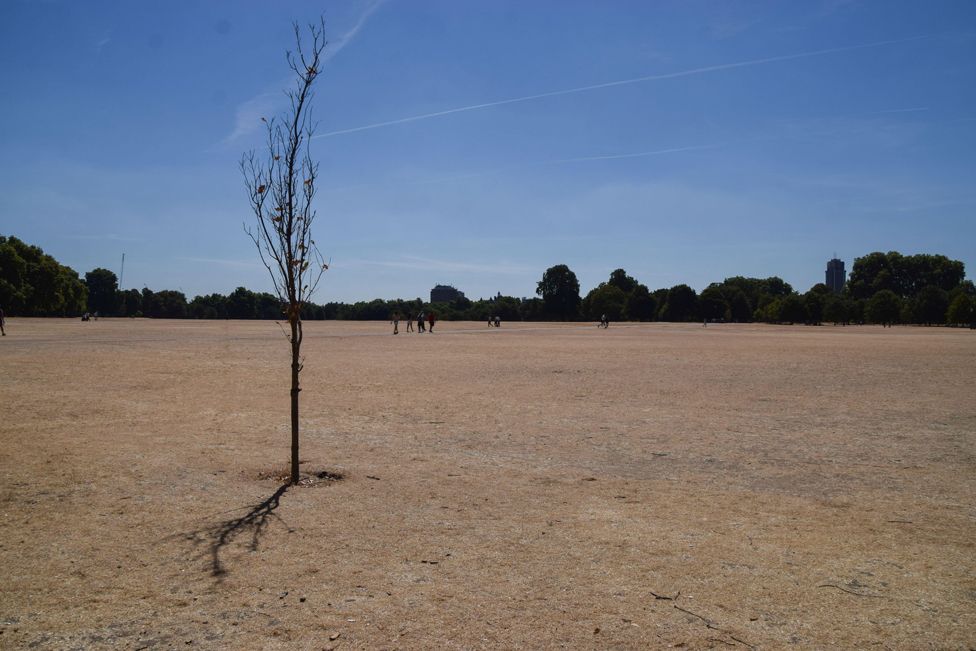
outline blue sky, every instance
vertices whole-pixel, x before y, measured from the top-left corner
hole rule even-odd
[[[408,0],[321,2],[100,2],[5,0],[0,8],[0,230],[33,243],[82,273],[100,266],[118,271],[125,252],[124,287],[181,289],[189,296],[235,289],[270,290],[270,281],[241,225],[250,218],[238,162],[243,151],[261,147],[260,117],[280,111],[288,79],[283,52],[293,45],[291,22],[326,17],[330,47],[313,106],[319,127],[312,154],[321,163],[315,238],[332,264],[315,298],[318,302],[426,296],[435,283],[453,284],[473,298],[502,294],[531,297],[545,268],[565,262],[578,274],[584,294],[620,266],[652,289],[686,283],[699,290],[730,275],[781,276],[801,292],[823,279],[824,263],[835,253],[847,262],[874,250],[945,254],[976,270],[976,2],[830,1],[797,2]]]

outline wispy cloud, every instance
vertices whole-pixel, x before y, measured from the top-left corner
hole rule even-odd
[[[366,6],[353,26],[343,34],[334,39],[330,39],[326,48],[322,56],[323,62],[327,62],[334,57],[343,49],[353,41],[370,18],[381,5],[384,4],[385,0],[371,0]]]
[[[179,259],[189,262],[218,265],[222,266],[242,268],[256,268],[260,265],[252,260],[242,260],[228,259],[197,257],[183,257]]]
[[[518,275],[529,273],[535,273],[536,269],[532,267],[508,263],[476,263],[452,261],[410,256],[406,256],[396,260],[386,260],[382,261],[361,259],[348,261],[343,264],[337,263],[336,267],[372,266],[425,271],[461,272]]]
[[[823,0],[819,3],[809,2],[799,4],[804,10],[798,18],[798,23],[787,25],[775,31],[782,32],[792,32],[803,31],[829,20],[833,19],[836,15],[844,12],[860,3],[860,0]]]
[[[679,147],[646,151],[630,153],[586,156],[545,161],[539,164],[555,164],[576,162],[599,161],[646,157],[666,154],[715,149],[723,146],[718,144],[711,145],[702,145]]]
[[[734,69],[765,65],[778,62],[809,58],[905,43],[931,38],[930,34],[911,37],[879,41],[849,46],[836,47],[777,56],[714,65],[667,73],[643,76],[511,98],[459,107],[328,132],[313,137],[324,138],[413,122],[459,113],[559,96],[581,93],[596,90],[634,84],[692,76]]]
[[[239,104],[235,112],[235,119],[233,131],[222,141],[226,145],[232,143],[255,132],[261,124],[260,119],[275,114],[285,103],[285,95],[279,90],[267,90]],[[322,55],[323,64],[334,57],[354,40],[377,9],[383,4],[386,0],[372,0],[359,15],[352,27],[336,38],[329,40],[327,46]],[[282,84],[288,84],[287,79]]]
[[[404,181],[403,184],[412,185],[426,185],[484,177],[519,169],[582,162],[619,160],[648,157],[676,153],[716,149],[725,145],[719,144],[710,144],[670,148],[626,153],[593,155],[556,159],[548,159],[518,163],[486,170],[418,180]],[[374,182],[345,186],[324,188],[324,191],[340,191],[377,186]],[[381,186],[388,187],[392,184],[385,180]]]
[[[747,31],[761,22],[757,17],[752,19],[728,20],[721,20],[713,22],[710,26],[710,31],[713,37],[717,39],[724,39],[731,38]]]
[[[111,37],[110,33],[103,38],[96,42],[94,46],[96,54],[96,56],[99,56],[104,48],[111,42]]]
[[[84,234],[70,235],[64,236],[68,239],[94,241],[101,240],[127,242],[142,242],[146,241],[144,238],[121,235],[112,233],[106,234]]]
[[[840,11],[857,4],[859,0],[823,0],[817,14],[821,17],[825,17],[830,16]]]
[[[906,113],[929,111],[929,107],[911,107],[909,108],[899,108],[880,110],[876,112],[879,114]]]
[[[236,109],[234,129],[224,140],[224,144],[231,143],[254,132],[259,127],[261,117],[273,114],[279,104],[284,100],[280,93],[264,92],[240,104]]]
[[[862,148],[896,150],[917,142],[926,129],[925,124],[918,121],[897,119],[898,111],[873,111],[815,118],[788,119],[768,128],[766,134],[756,140],[786,140],[813,143],[821,150],[825,147],[849,149],[855,146]]]

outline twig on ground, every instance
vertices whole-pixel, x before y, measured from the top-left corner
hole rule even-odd
[[[753,645],[732,635],[727,632],[726,632],[730,637],[733,640],[750,648],[750,649],[754,649],[757,648]]]
[[[755,646],[734,636],[730,632],[719,627],[714,623],[705,617],[681,607],[673,603],[673,607],[678,610],[693,616],[702,621],[708,629],[717,631],[729,636],[734,641],[751,649],[755,649]],[[722,641],[727,644],[729,643]]]
[[[721,630],[716,627],[711,621],[704,617],[687,609],[681,607],[676,604],[672,604],[674,608],[691,615],[699,619],[704,622],[707,628],[714,630]]]
[[[816,587],[820,588],[829,587],[834,588],[855,596],[873,598],[885,598],[881,595],[865,594],[856,592],[835,584],[821,584]]]
[[[673,596],[669,596],[656,593],[652,591],[649,591],[652,596],[654,596],[656,600],[669,600],[673,601],[677,599],[680,595],[680,590]]]

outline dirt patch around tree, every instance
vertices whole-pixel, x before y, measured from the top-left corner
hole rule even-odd
[[[966,329],[642,324],[526,324],[438,323],[436,333],[392,335],[389,323],[306,323],[301,455],[307,486],[287,487],[289,350],[279,328],[272,322],[9,319],[0,358],[0,648],[67,649],[486,649],[973,648],[976,640],[976,335]]]

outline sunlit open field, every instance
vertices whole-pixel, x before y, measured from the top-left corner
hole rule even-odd
[[[307,323],[302,398],[302,467],[310,485],[279,490],[288,454],[288,346],[279,327],[269,322],[10,320],[0,353],[0,648],[434,649],[439,648],[749,648],[970,649],[976,638],[976,333],[942,328],[806,327],[672,325],[511,324],[439,323],[433,334],[391,333],[386,323]],[[343,475],[337,482],[316,477],[325,471]]]

